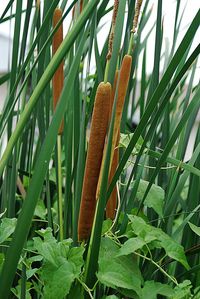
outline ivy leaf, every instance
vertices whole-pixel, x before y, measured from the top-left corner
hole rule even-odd
[[[192,286],[190,281],[188,280],[186,280],[184,281],[174,288],[175,294],[169,297],[171,299],[187,299],[192,298],[191,291]]]
[[[21,278],[18,283],[19,283],[15,288],[11,288],[12,293],[18,298],[20,299],[21,297]],[[30,291],[32,287],[32,284],[30,282],[26,282],[26,293],[25,298],[27,299],[31,299]]]
[[[143,240],[138,237],[134,238],[132,238],[125,242],[120,249],[119,252],[118,256],[123,255],[128,255],[134,252],[139,249],[140,249],[146,244]]]
[[[184,248],[179,244],[167,235],[161,237],[161,245],[165,250],[167,255],[173,259],[178,261],[179,262],[188,270],[190,267],[186,259],[185,253],[184,252]]]
[[[67,258],[72,241],[71,239],[65,240],[61,242],[57,242],[57,240],[53,237],[51,228],[47,228],[46,230],[43,229],[37,232],[43,237],[43,241],[40,237],[37,237],[33,238],[34,242],[34,247],[40,255],[42,255],[45,259],[46,260],[55,266],[60,265],[60,263]]]
[[[45,220],[47,212],[47,210],[43,201],[41,200],[39,200],[37,206],[36,204],[36,208],[34,212],[34,216],[35,216],[41,219]]]
[[[144,241],[144,242],[149,243],[153,241],[155,248],[159,248],[162,247],[165,251],[167,255],[173,259],[174,259],[182,264],[186,269],[190,268],[187,261],[184,251],[184,248],[178,243],[165,233],[159,228],[157,228],[148,224],[141,218],[136,216],[130,215],[129,214],[129,218],[131,221],[131,226],[135,235]]]
[[[118,257],[119,250],[119,246],[114,243],[111,239],[107,238],[102,238],[100,253],[99,258],[99,270],[97,276],[101,283],[107,285],[105,286],[111,287],[115,289],[119,288],[123,288],[133,290],[137,292],[141,287],[142,281],[142,277],[135,258],[132,256],[122,256]],[[123,274],[126,273],[126,275]]]
[[[0,244],[7,240],[11,235],[14,232],[17,221],[17,219],[15,218],[4,218],[1,220],[0,229]]]
[[[38,272],[38,268],[32,268],[34,269],[30,269],[26,271],[26,274],[27,280],[32,277],[32,276]]]
[[[102,235],[103,235],[107,232],[108,232],[112,225],[112,220],[110,219],[106,219],[103,223],[102,231]]]
[[[161,217],[163,217],[163,211],[164,199],[165,195],[164,191],[161,187],[154,184],[153,184],[144,202],[144,206],[145,205],[149,208],[153,208],[154,211]],[[142,201],[143,198],[147,188],[149,182],[141,179],[139,183],[138,189],[137,191],[136,198],[140,201]],[[131,184],[131,186],[133,186],[135,182],[134,180]]]
[[[40,280],[44,281],[44,299],[52,299],[56,298],[58,299],[62,299],[69,293],[71,286],[74,281],[79,275],[81,271],[83,264],[83,259],[84,247],[71,247],[72,240],[70,239],[64,240],[59,242],[53,237],[51,228],[47,228],[46,230],[40,230],[38,233],[42,236],[34,238],[34,248],[44,259],[44,263],[41,269]]]
[[[197,226],[190,222],[189,221],[189,225],[192,231],[199,236],[200,236],[200,227]]]
[[[56,267],[48,262],[43,268],[41,274],[41,278],[43,279],[44,283],[44,291],[43,298],[46,299],[62,299],[69,293],[71,286],[73,282],[76,277],[76,273],[73,264],[67,261],[65,261],[58,267]]]
[[[153,281],[146,281],[143,288],[142,289],[141,294],[141,298],[139,299],[157,299],[157,295],[170,296],[171,296],[175,293],[174,292],[171,286],[157,282]]]
[[[129,144],[131,139],[132,139],[133,133],[126,134],[120,133],[120,136],[119,147],[127,148]],[[142,137],[143,136],[140,136],[132,152],[132,155],[134,155],[138,154],[140,150],[144,140]]]
[[[69,250],[68,257],[67,255],[68,261],[69,261],[75,265],[76,269],[76,270],[79,274],[81,272],[81,268],[83,265],[83,254],[85,249],[83,248],[85,247],[73,247]]]

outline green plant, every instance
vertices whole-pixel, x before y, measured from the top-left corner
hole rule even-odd
[[[149,22],[152,9],[148,0],[92,1],[42,1],[27,1],[24,8],[21,0],[9,0],[0,18],[0,24],[14,19],[14,33],[11,70],[0,78],[0,85],[7,83],[8,91],[0,118],[0,126],[1,146],[0,175],[0,298],[71,298],[115,299],[120,298],[150,299],[163,298],[178,299],[199,298],[200,267],[199,257],[200,159],[200,129],[195,130],[195,140],[190,159],[185,161],[186,151],[199,109],[200,88],[194,82],[200,50],[200,46],[193,47],[199,29],[200,9],[196,14],[179,44],[178,40],[182,17],[187,11],[182,10],[183,0],[176,0],[176,12],[174,22],[172,48],[164,52],[162,0],[158,1],[156,22],[151,29]],[[92,155],[91,170],[97,154],[90,146],[91,142],[98,146],[99,135],[97,131],[88,138],[91,117],[95,110],[95,98],[102,84],[109,87],[109,99],[112,87],[111,104],[107,102],[107,117],[103,108],[100,113],[96,128],[107,118],[101,142],[101,152],[95,177],[95,185],[91,184],[95,211],[91,212],[82,206],[81,199],[85,180],[91,183],[93,174],[87,170],[87,153]],[[55,89],[57,71],[64,60],[64,84],[57,104],[53,106],[53,93]],[[79,216],[86,213],[91,225],[82,243],[78,239]],[[118,187],[116,211],[112,211],[111,219],[106,219],[105,209],[117,182]],[[105,30],[106,37],[101,51],[99,45],[98,32],[104,29],[103,20],[112,10],[113,14],[110,30]],[[68,30],[57,51],[52,51],[52,42],[62,23]],[[123,96],[121,96],[121,72],[126,58],[130,61]],[[147,52],[146,48],[152,29],[155,29],[155,54]],[[63,13],[57,24],[52,25],[55,8],[60,7]],[[110,172],[116,146],[119,153],[118,167]],[[153,71],[149,74],[147,68],[148,58],[154,61]],[[133,117],[138,113],[140,118],[135,128],[132,124]],[[119,112],[118,97],[123,98],[123,104]],[[63,133],[57,135],[63,119]],[[120,70],[118,77],[114,82],[116,70]],[[143,37],[144,29],[147,29],[148,34]],[[141,77],[139,66],[142,59]]]

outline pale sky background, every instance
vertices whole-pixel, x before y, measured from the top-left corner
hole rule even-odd
[[[166,41],[168,41],[171,49],[171,45],[173,34],[173,24],[176,8],[176,0],[163,0],[163,15],[164,17],[163,21],[164,35],[162,53],[165,49]],[[185,12],[183,16],[178,42],[178,44],[185,33],[191,21],[200,7],[200,0],[181,0],[181,6],[180,11],[182,12],[185,6]],[[155,38],[155,30],[151,35],[147,47],[147,53],[151,53],[151,58],[147,60],[147,72],[151,71],[153,67],[153,58]],[[109,30],[110,24],[111,15],[107,15],[105,19],[103,20],[106,24],[102,29],[98,35],[98,41],[100,50]],[[157,8],[157,4],[159,0],[150,0],[149,7],[152,7],[152,13],[147,27],[143,34],[148,32],[149,29],[156,19]],[[13,31],[13,21],[0,24],[0,34],[12,37]],[[3,0],[5,1],[0,1],[0,15],[2,14],[3,10],[9,2],[8,0]],[[195,84],[199,83],[200,67],[199,61],[198,64],[195,79]],[[200,40],[200,29],[199,29],[192,48],[193,50]],[[113,4],[114,0],[110,0],[109,5],[110,6]],[[70,19],[66,20],[66,24],[70,23]],[[72,2],[69,0],[68,5]],[[2,56],[0,59],[0,65],[1,63]],[[24,0],[24,5],[26,2]]]

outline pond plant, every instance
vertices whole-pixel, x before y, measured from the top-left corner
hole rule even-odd
[[[0,17],[0,25],[5,22],[14,23],[10,71],[0,77],[0,85],[6,85],[7,93],[0,116],[0,263],[0,298],[93,299],[153,299],[160,298],[179,299],[200,298],[200,225],[199,221],[200,203],[200,129],[195,125],[200,105],[200,87],[194,80],[198,71],[200,10],[196,11],[195,16],[180,39],[180,29],[184,15],[188,11],[182,6],[186,0],[175,0],[176,9],[172,27],[172,44],[164,40],[165,24],[163,9],[163,0],[74,0],[35,1],[9,0]],[[148,44],[154,31],[154,53],[148,51]],[[152,3],[156,4],[157,14],[152,26],[150,22],[153,10]],[[153,69],[149,74],[148,63],[153,60]],[[194,137],[194,147],[191,143],[191,131]],[[104,40],[98,40],[103,30]],[[188,147],[191,155],[187,159]]]

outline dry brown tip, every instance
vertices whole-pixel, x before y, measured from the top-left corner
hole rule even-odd
[[[139,17],[142,4],[143,0],[138,0],[136,4],[135,13],[133,22],[133,26],[131,32],[134,33],[135,33],[138,25],[138,21]]]
[[[80,14],[82,12],[83,6],[83,0],[81,0],[80,5]]]
[[[72,10],[72,18],[74,18],[74,16],[76,8],[76,4],[75,4]],[[82,12],[83,8],[83,0],[81,0],[80,3],[80,14]]]
[[[115,29],[116,21],[118,10],[119,4],[119,0],[115,0],[114,5],[112,19],[111,26],[111,30],[109,38],[108,49],[108,53],[106,59],[109,60],[111,59],[112,52],[113,48],[113,44]]]

